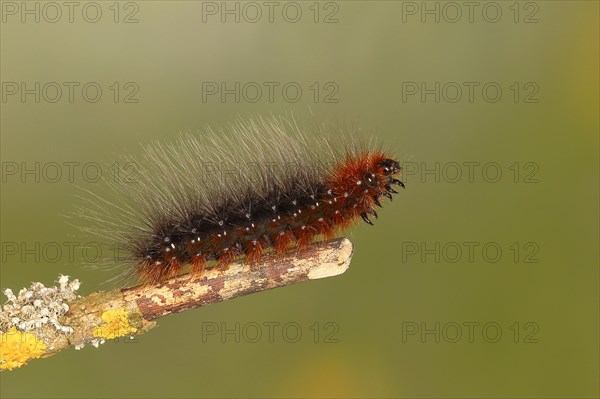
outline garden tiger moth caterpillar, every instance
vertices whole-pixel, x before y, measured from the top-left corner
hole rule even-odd
[[[118,196],[114,202],[93,194],[85,207],[80,207],[77,213],[91,224],[83,229],[109,239],[126,252],[130,266],[120,277],[138,276],[144,283],[155,283],[178,274],[188,264],[192,273],[201,273],[210,261],[223,270],[235,259],[241,258],[251,265],[256,264],[267,250],[282,254],[292,248],[302,250],[318,237],[329,239],[358,220],[373,224],[370,218],[379,216],[373,207],[381,205],[382,197],[393,198],[394,186],[405,187],[396,177],[402,168],[393,155],[351,133],[329,134],[324,126],[319,127],[315,135],[306,135],[295,118],[270,117],[247,120],[239,119],[226,129],[218,130],[207,128],[201,135],[183,135],[173,144],[154,143],[146,146],[141,158],[126,157],[126,161],[137,165],[136,180],[130,184],[114,181],[108,183]]]

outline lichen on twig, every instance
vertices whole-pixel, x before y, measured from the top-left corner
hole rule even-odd
[[[225,271],[209,270],[200,275],[188,274],[175,277],[156,285],[141,285],[125,289],[95,292],[84,297],[77,297],[76,292],[80,284],[78,280],[69,280],[68,276],[60,276],[56,287],[46,287],[40,283],[33,283],[30,288],[21,290],[16,296],[10,288],[3,291],[9,299],[0,312],[0,370],[10,370],[23,365],[33,358],[48,357],[70,346],[80,349],[88,343],[97,347],[107,339],[138,336],[156,326],[156,319],[174,313],[278,287],[315,279],[335,276],[347,271],[352,256],[353,246],[347,238],[340,238],[331,241],[313,244],[304,251],[282,258],[275,255],[267,255],[261,263],[250,268],[247,264],[234,263]]]

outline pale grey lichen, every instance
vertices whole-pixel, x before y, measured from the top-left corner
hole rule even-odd
[[[105,343],[107,341],[103,338],[96,338],[91,340],[90,339],[89,343],[96,348],[99,348],[100,345]],[[80,350],[83,349],[86,345],[85,341],[81,343],[74,346],[75,351],[76,350]]]
[[[32,283],[30,287],[21,289],[16,296],[9,287],[3,291],[8,300],[0,309],[0,331],[6,332],[12,327],[25,332],[33,331],[46,325],[50,326],[60,333],[73,333],[73,328],[59,324],[59,318],[69,310],[68,302],[78,298],[76,292],[80,286],[80,282],[76,279],[69,281],[69,276],[59,275],[58,286],[46,287],[41,283],[37,282]]]
[[[96,348],[98,348],[100,345],[105,343],[106,342],[104,338],[96,338],[98,339],[93,339],[89,342]]]

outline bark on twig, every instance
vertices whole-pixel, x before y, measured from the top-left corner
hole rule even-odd
[[[348,269],[353,250],[351,242],[345,237],[326,242],[312,244],[307,250],[282,258],[272,255],[265,256],[260,264],[251,268],[246,264],[234,263],[225,271],[209,270],[199,275],[187,274],[175,277],[155,285],[141,285],[126,289],[95,292],[67,303],[69,310],[61,317],[60,325],[72,328],[72,332],[66,334],[47,324],[34,331],[24,333],[13,329],[12,334],[20,334],[19,338],[22,342],[27,336],[37,340],[36,350],[32,350],[31,354],[10,352],[26,350],[24,345],[9,345],[11,332],[0,332],[1,342],[0,369],[9,369],[20,366],[35,357],[48,357],[70,346],[78,348],[90,342],[96,345],[106,339],[139,336],[157,325],[155,320],[163,316],[245,295],[305,281],[339,275]]]

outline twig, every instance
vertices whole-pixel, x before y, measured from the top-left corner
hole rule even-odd
[[[14,328],[0,333],[0,369],[11,369],[22,365],[32,358],[50,356],[70,346],[81,348],[87,343],[97,345],[107,339],[139,336],[157,325],[155,320],[167,315],[246,295],[300,282],[339,275],[347,271],[353,252],[352,242],[345,238],[340,238],[328,242],[312,244],[306,251],[283,258],[272,255],[265,256],[259,265],[250,267],[246,264],[234,263],[226,271],[208,270],[200,275],[187,274],[170,279],[156,285],[141,285],[126,289],[95,292],[67,303],[68,310],[58,321],[59,326],[45,325],[27,333]],[[64,333],[65,328],[72,332]]]

